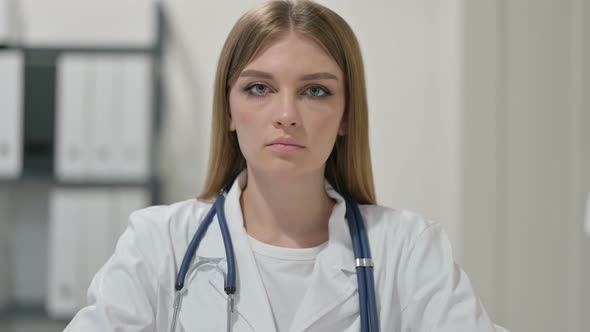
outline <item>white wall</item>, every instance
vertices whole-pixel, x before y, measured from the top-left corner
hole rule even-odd
[[[464,266],[469,273],[473,284],[479,295],[486,304],[486,308],[491,316],[496,317],[496,309],[499,305],[496,290],[498,286],[497,274],[498,256],[497,244],[499,215],[496,201],[499,193],[496,166],[499,155],[497,148],[498,136],[497,132],[500,103],[498,99],[498,91],[500,86],[498,67],[499,27],[498,23],[499,6],[497,1],[465,1],[465,50],[464,61],[465,110],[463,135],[464,139],[464,215],[465,221],[463,229],[464,257]]]
[[[371,147],[378,202],[391,207],[410,209],[443,223],[460,257],[461,203],[461,130],[462,107],[461,59],[462,1],[375,1],[368,7],[365,2],[350,0],[346,1],[324,0],[318,2],[328,6],[346,19],[352,27],[360,42],[366,67],[369,102]],[[225,38],[238,17],[259,1],[197,1],[169,0],[165,3],[170,30],[165,62],[166,99],[162,166],[166,185],[164,198],[169,202],[196,195],[204,182],[208,155],[212,90],[217,59]]]
[[[465,188],[465,266],[470,272],[476,288],[497,320],[513,331],[586,331],[590,325],[586,313],[590,311],[589,295],[587,282],[590,269],[588,239],[581,236],[584,193],[590,189],[588,159],[590,144],[588,60],[589,11],[587,2],[579,1],[530,0],[526,1],[471,1],[466,5],[466,96],[465,159],[466,163]]]
[[[579,191],[583,196],[590,197],[590,159],[590,115],[590,61],[587,60],[590,53],[590,4],[586,1],[578,0],[577,4],[583,4],[580,12],[582,16],[580,22],[582,30],[578,37],[581,42],[582,51],[580,52],[579,59],[582,63],[583,68],[580,72],[578,91],[579,104],[577,106],[579,118],[581,124],[580,136],[578,139],[581,156],[580,171],[582,178],[580,185]],[[576,316],[573,319],[579,318],[579,331],[582,331],[584,327],[590,326],[590,315],[584,314],[590,311],[590,272],[590,232],[580,235],[580,248],[572,248],[574,253],[579,249],[574,257],[573,265],[579,263],[581,272],[578,279],[573,281],[579,282],[573,284],[571,294],[575,295],[579,294],[579,297],[574,297],[573,305],[579,305],[579,310],[575,311]],[[574,222],[573,234],[579,234],[579,228],[576,227]],[[587,218],[586,222],[590,224],[590,210],[584,218]],[[581,285],[581,291],[576,287]]]

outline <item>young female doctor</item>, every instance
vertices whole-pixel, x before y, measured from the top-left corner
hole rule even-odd
[[[331,10],[310,1],[273,1],[259,5],[240,18],[226,40],[218,63],[214,98],[211,154],[205,189],[198,199],[191,199],[168,206],[155,206],[132,213],[129,226],[120,239],[114,254],[92,280],[88,295],[88,306],[79,311],[65,331],[379,331],[503,331],[490,321],[464,272],[453,261],[451,246],[440,224],[430,222],[411,212],[376,206],[369,148],[367,105],[363,64],[357,40],[347,23]]]

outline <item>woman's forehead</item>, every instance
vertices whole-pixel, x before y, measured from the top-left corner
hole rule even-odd
[[[268,72],[284,72],[297,73],[301,75],[309,74],[317,72],[328,72],[335,76],[340,80],[342,79],[342,73],[338,65],[326,51],[314,40],[299,33],[292,32],[271,37],[262,43],[252,59],[244,68],[242,72],[253,70]]]

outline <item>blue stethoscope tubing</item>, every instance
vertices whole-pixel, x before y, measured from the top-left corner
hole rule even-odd
[[[352,241],[356,265],[359,299],[359,304],[362,332],[379,331],[379,323],[376,304],[376,297],[374,283],[373,264],[365,225],[357,203],[347,194],[340,193],[346,203],[346,217]],[[180,267],[174,286],[175,290],[174,311],[171,327],[171,332],[175,331],[177,318],[182,302],[182,292],[188,271],[197,249],[208,228],[217,214],[218,220],[224,243],[227,265],[227,272],[224,289],[228,297],[228,331],[230,330],[231,316],[234,304],[234,295],[236,291],[236,281],[235,258],[233,246],[226,219],[224,209],[225,197],[223,192],[216,199],[214,203],[195,233],[188,247]],[[228,192],[230,186],[226,186],[224,192]]]
[[[356,267],[359,298],[359,303],[361,319],[361,331],[379,331],[379,323],[376,304],[376,297],[374,283],[373,266],[367,233],[359,207],[349,195],[340,193],[345,198],[346,206],[346,217],[352,239],[354,256],[356,260]],[[370,264],[361,264],[366,260]]]

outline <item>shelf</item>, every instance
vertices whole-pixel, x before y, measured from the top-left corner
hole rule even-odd
[[[34,215],[32,221],[47,220],[38,216],[43,209],[48,210],[48,195],[54,187],[103,189],[127,187],[145,189],[150,205],[161,204],[160,192],[161,182],[158,173],[158,151],[162,113],[162,95],[163,85],[161,73],[164,32],[164,16],[159,4],[155,4],[158,9],[157,34],[156,44],[145,47],[131,47],[107,45],[101,46],[59,47],[61,46],[26,45],[0,41],[0,51],[16,50],[21,52],[24,59],[24,85],[22,159],[22,174],[16,179],[0,179],[0,189],[8,195],[10,203],[16,205],[11,207],[10,228],[15,234],[14,225],[20,225],[21,237],[31,238],[34,255],[46,251],[47,223],[38,222],[22,223],[19,215]],[[149,138],[149,177],[144,180],[138,181],[120,179],[105,181],[100,180],[64,181],[58,179],[54,165],[56,149],[55,124],[56,106],[56,64],[61,55],[72,53],[130,55],[142,54],[152,59],[151,107],[150,114],[153,120]],[[24,306],[20,306],[13,303],[0,309],[0,332],[28,331],[62,331],[70,320],[57,320],[50,318],[45,308],[45,303]],[[27,275],[44,276],[48,272],[43,266],[33,265]],[[24,195],[26,201],[20,197],[12,198],[13,194]],[[30,199],[36,199],[40,204],[32,205]],[[24,243],[29,241],[18,241],[17,245]],[[46,296],[39,292],[38,297]],[[28,264],[26,259],[23,264]]]
[[[77,53],[81,52],[100,53],[152,53],[158,51],[157,46],[147,47],[136,47],[114,46],[104,45],[106,46],[87,46],[83,47],[65,46],[38,46],[16,45],[4,44],[0,45],[0,49],[5,50],[18,50],[27,52],[50,53],[72,52]]]
[[[70,187],[74,188],[76,187],[85,188],[89,187],[98,188],[131,187],[148,187],[153,186],[156,181],[156,179],[141,181],[112,180],[104,181],[94,180],[96,181],[65,181],[57,179],[51,174],[41,171],[27,170],[18,179],[0,179],[0,185],[14,185],[30,183],[42,183],[48,185],[64,187]]]
[[[4,322],[0,320],[0,331],[3,332],[60,332],[64,330],[67,325],[67,322],[58,322],[50,320],[45,320],[42,319],[38,320],[26,320],[6,321]]]
[[[4,331],[4,328],[9,327],[12,325],[19,325],[23,323],[30,323],[34,322],[39,323],[46,323],[50,325],[56,325],[65,327],[69,322],[71,320],[54,319],[50,318],[43,305],[39,304],[35,305],[21,306],[12,304],[8,306],[8,309],[0,310],[0,331]]]

